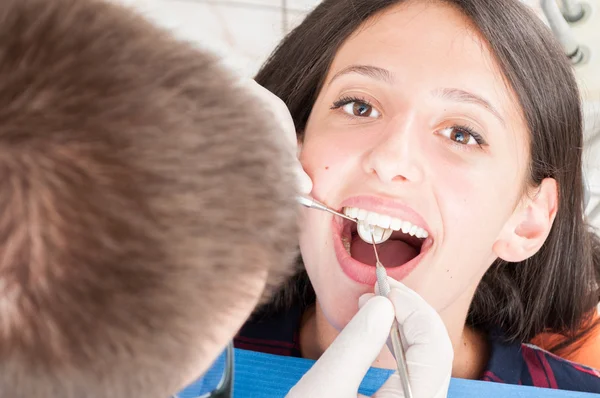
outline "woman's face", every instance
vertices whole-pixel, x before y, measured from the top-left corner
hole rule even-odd
[[[381,261],[391,277],[400,280],[420,294],[439,312],[447,310],[457,303],[470,301],[480,279],[495,259],[494,245],[520,200],[528,163],[528,133],[513,93],[507,86],[485,42],[466,17],[450,6],[444,4],[408,2],[389,9],[367,23],[345,42],[336,55],[311,114],[303,137],[301,161],[314,183],[313,196],[334,208],[347,211],[374,224],[397,229],[388,241],[378,246]],[[357,311],[357,299],[363,293],[372,292],[375,276],[373,247],[356,236],[356,226],[326,213],[308,210],[304,216],[300,243],[304,261],[325,316],[334,327],[341,329]]]

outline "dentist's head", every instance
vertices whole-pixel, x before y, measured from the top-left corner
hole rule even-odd
[[[288,142],[278,137],[279,126],[265,110],[265,105],[218,65],[217,59],[175,39],[125,8],[94,0],[8,0],[0,2],[0,199],[0,272],[1,284],[0,357],[0,392],[6,397],[169,397],[203,374],[229,342],[263,295],[267,296],[275,283],[288,274],[296,246],[295,177]]]

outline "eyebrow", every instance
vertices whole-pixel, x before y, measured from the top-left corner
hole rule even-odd
[[[464,90],[452,88],[439,89],[434,91],[434,95],[447,100],[458,102],[478,105],[484,108],[492,114],[505,126],[507,124],[498,110],[487,100],[480,96]],[[377,80],[384,82],[391,85],[394,84],[394,76],[389,70],[375,66],[365,65],[350,65],[335,74],[328,83],[329,86],[337,79],[344,75],[355,73]]]
[[[506,124],[500,113],[490,102],[483,98],[475,94],[460,89],[448,88],[443,89],[435,90],[434,95],[439,96],[440,98],[449,100],[457,102],[468,103],[478,105],[483,107],[491,113],[504,125]]]
[[[389,84],[393,84],[394,80],[392,73],[386,69],[381,68],[373,66],[365,65],[352,65],[343,69],[334,75],[330,81],[329,85],[333,83],[336,79],[344,75],[355,73],[378,80],[382,81]]]

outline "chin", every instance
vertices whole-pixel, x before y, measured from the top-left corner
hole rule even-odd
[[[332,294],[324,294],[325,297],[318,296],[318,305],[320,305],[322,311],[329,324],[338,331],[342,330],[358,312],[358,298],[365,293],[354,292],[343,294],[343,292],[338,291],[335,298]]]

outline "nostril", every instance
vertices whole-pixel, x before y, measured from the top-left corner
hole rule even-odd
[[[404,182],[412,180],[417,179],[417,172],[412,172],[409,170],[404,170],[407,172],[400,172],[399,168],[392,164],[393,165],[389,165],[373,168],[371,174],[381,181],[385,183],[396,182]]]
[[[399,175],[397,176],[396,176],[391,180],[394,182],[403,182],[408,180],[403,176]]]

